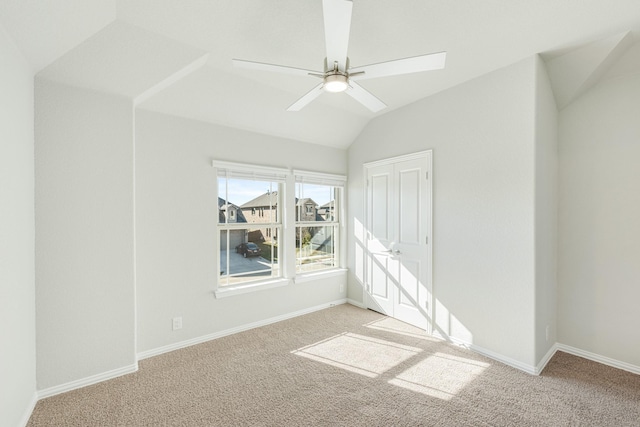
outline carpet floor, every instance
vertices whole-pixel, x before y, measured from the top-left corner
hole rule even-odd
[[[347,305],[342,305],[150,358],[140,362],[138,372],[41,400],[37,404],[27,426],[433,426],[640,426],[640,376],[560,352],[555,355],[540,376],[532,376],[472,352],[429,336],[418,329],[374,312]]]

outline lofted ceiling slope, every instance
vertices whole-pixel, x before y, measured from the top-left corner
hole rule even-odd
[[[325,94],[299,112],[285,112],[287,107],[318,83],[314,78],[232,68],[232,58],[236,58],[316,70],[322,70],[325,49],[321,0],[180,0],[0,0],[0,23],[14,39],[40,77],[129,97],[141,108],[296,140],[344,148],[348,147],[372,118],[541,52],[548,63],[590,43],[626,34],[625,47],[640,34],[640,2],[636,0],[509,0],[398,0],[353,0],[353,12],[348,55],[353,66],[447,50],[447,66],[442,70],[366,80],[360,84],[389,106],[377,114],[369,111],[345,94]],[[563,88],[570,96],[580,90]],[[606,55],[610,63],[617,55]],[[601,67],[593,76],[605,73]]]
[[[625,33],[593,42],[559,56],[547,59],[547,71],[551,81],[558,109],[562,109],[597,84],[613,65],[621,59],[634,42],[630,31]]]
[[[0,0],[0,22],[12,37],[33,69],[35,74],[100,30],[116,19],[116,0],[58,0],[54,1],[36,0]]]

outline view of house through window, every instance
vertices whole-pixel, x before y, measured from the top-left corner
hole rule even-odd
[[[218,287],[233,286],[286,277],[296,274],[317,272],[339,267],[341,200],[345,177],[336,175],[222,162],[214,162],[217,172],[219,251],[219,269],[220,273]]]
[[[278,236],[282,235],[279,210],[281,205],[279,191],[282,185],[275,181],[256,180],[218,176],[218,192],[220,247],[220,286],[235,285],[251,281],[280,276]]]
[[[338,212],[339,188],[334,186],[303,182],[303,176],[296,184],[296,269],[298,273],[338,267],[338,259],[336,255],[336,250],[338,245],[339,217]]]

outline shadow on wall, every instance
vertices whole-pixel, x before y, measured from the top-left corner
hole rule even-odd
[[[473,344],[473,334],[435,295],[435,288],[430,303],[433,307],[432,317],[425,309],[420,306],[413,296],[409,295],[401,284],[389,274],[388,279],[394,288],[394,292],[402,292],[403,300],[411,302],[427,320],[428,324],[432,327],[434,335],[445,340],[462,342],[466,344]],[[366,292],[368,277],[371,277],[371,271],[374,265],[380,270],[384,270],[385,266],[380,263],[367,248],[367,238],[369,231],[358,219],[354,217],[355,259],[355,276],[363,291],[363,306],[387,314]],[[414,276],[409,278],[418,282]]]

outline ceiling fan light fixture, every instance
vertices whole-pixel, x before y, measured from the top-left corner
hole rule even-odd
[[[323,87],[325,91],[335,93],[341,92],[345,91],[348,87],[348,77],[343,74],[329,74],[324,79],[324,83]]]

